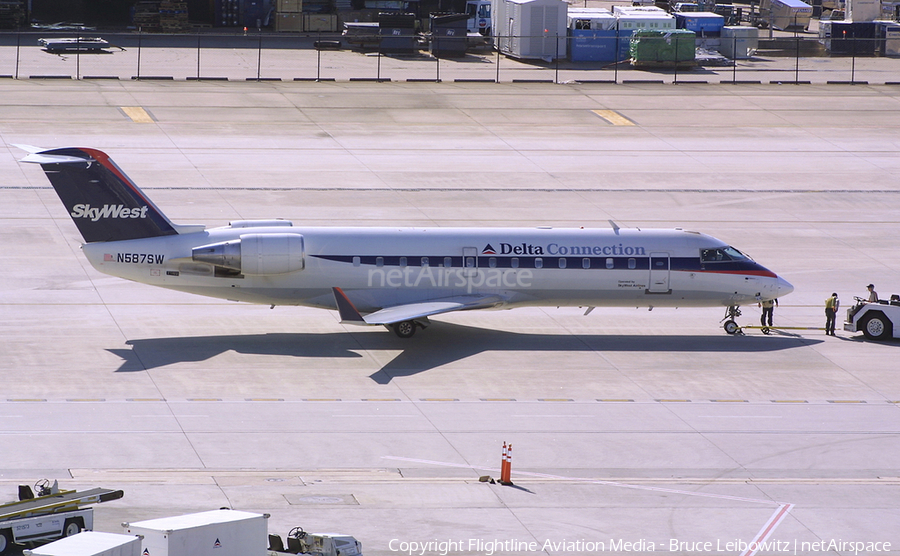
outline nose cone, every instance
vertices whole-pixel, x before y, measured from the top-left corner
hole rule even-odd
[[[793,285],[788,282],[781,277],[777,277],[777,281],[775,287],[776,293],[775,297],[781,297],[790,293],[794,290]]]

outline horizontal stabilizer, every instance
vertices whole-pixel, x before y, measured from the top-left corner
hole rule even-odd
[[[54,164],[77,163],[85,164],[90,160],[88,159],[79,157],[62,155],[36,153],[32,153],[19,160],[21,162],[43,164]]]

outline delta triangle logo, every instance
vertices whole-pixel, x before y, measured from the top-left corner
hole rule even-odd
[[[219,539],[217,538],[215,541],[214,545],[214,549],[222,548],[220,547],[222,546]]]
[[[483,249],[481,254],[488,255],[495,255],[496,253],[495,249],[489,244],[488,243],[484,249]]]

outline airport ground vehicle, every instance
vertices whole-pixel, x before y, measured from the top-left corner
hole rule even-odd
[[[477,33],[488,37],[492,35],[491,20],[491,2],[488,0],[468,0],[466,3],[466,13],[470,16],[467,23],[467,31],[470,33]]]
[[[862,331],[867,339],[874,340],[886,340],[892,338],[900,338],[900,298],[894,294],[891,301],[867,302],[858,297],[854,298],[857,302],[855,306],[848,309],[846,319],[843,327],[845,331],[854,332]]]
[[[0,505],[0,554],[6,553],[15,544],[23,544],[29,542],[52,540],[77,534],[83,530],[93,529],[93,509],[80,506],[118,499],[124,495],[122,491],[97,488],[86,491],[60,490],[56,481],[52,485],[46,480],[38,482],[35,486],[38,492],[36,497],[31,488],[26,485],[19,486],[19,500]]]
[[[312,533],[307,533],[300,527],[294,527],[287,536],[287,547],[285,547],[279,535],[269,534],[269,556],[285,554],[308,554],[316,556],[362,556],[362,548],[361,543],[351,536],[338,534]]]

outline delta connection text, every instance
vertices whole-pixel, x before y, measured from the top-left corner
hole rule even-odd
[[[387,548],[392,552],[408,556],[446,556],[456,553],[474,553],[486,556],[516,552],[587,553],[614,552],[652,552],[685,554],[698,553],[730,553],[791,554],[830,553],[837,552],[854,555],[887,552],[891,550],[892,542],[860,540],[828,539],[813,541],[781,540],[748,541],[743,539],[700,541],[686,541],[672,538],[662,542],[639,539],[633,540],[611,538],[607,540],[563,540],[473,539],[457,539],[418,541],[391,539]]]

